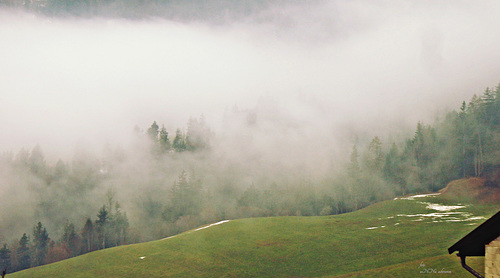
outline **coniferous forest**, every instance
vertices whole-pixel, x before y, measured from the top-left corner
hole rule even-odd
[[[82,148],[76,150],[72,160],[46,161],[42,146],[37,145],[30,150],[22,149],[16,153],[6,152],[0,156],[0,175],[2,182],[9,184],[6,196],[19,196],[3,201],[0,222],[0,269],[20,270],[61,260],[96,250],[127,244],[163,238],[206,224],[222,220],[251,217],[332,215],[354,211],[379,201],[414,193],[434,192],[444,187],[449,181],[466,177],[484,177],[487,186],[500,186],[500,86],[493,89],[488,88],[453,111],[446,113],[433,123],[418,122],[411,137],[390,141],[383,140],[381,136],[352,142],[342,158],[333,158],[340,166],[318,175],[282,165],[271,171],[258,156],[250,163],[236,163],[220,153],[215,147],[224,136],[215,134],[203,116],[190,119],[185,127],[167,131],[164,125],[153,120],[150,126],[133,128],[133,143],[127,149],[106,145],[100,153],[93,153]],[[240,121],[248,133],[257,128],[261,120],[258,111],[234,109],[226,112],[224,119],[229,122]],[[234,149],[235,156],[246,149]]]

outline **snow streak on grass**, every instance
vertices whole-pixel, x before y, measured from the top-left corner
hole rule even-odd
[[[394,199],[397,200],[395,199],[407,200],[414,200],[416,198],[430,197],[434,197],[439,195],[442,193],[431,193],[429,194],[423,194],[415,195],[407,197],[398,197]]]
[[[435,223],[446,222],[474,222],[470,224],[472,225],[476,223],[474,221],[486,219],[484,216],[476,216],[469,212],[460,210],[465,208],[468,206],[460,204],[449,205],[415,200],[418,198],[438,197],[442,193],[432,193],[430,194],[422,194],[399,198],[394,199],[397,200],[401,200],[414,201],[419,204],[425,205],[425,209],[435,211],[428,213],[404,214],[398,214],[395,216],[386,217],[386,219],[392,219],[396,217],[401,219],[408,218],[415,222]],[[364,229],[372,230],[385,227],[386,226],[372,226]],[[393,226],[400,225],[400,222],[399,222]],[[382,218],[378,218],[378,220],[382,220]]]
[[[231,220],[225,220],[210,224],[209,225],[198,228],[193,231],[189,231],[184,234],[197,231],[212,227],[218,225],[229,222]],[[175,237],[179,235],[175,235],[161,239],[162,240],[170,239]]]
[[[224,221],[220,221],[216,223],[215,223],[202,227],[199,228],[193,231],[197,231],[208,228],[213,226],[222,224],[231,221],[229,220],[222,220]]]

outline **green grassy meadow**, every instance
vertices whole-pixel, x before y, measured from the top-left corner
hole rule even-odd
[[[236,220],[196,231],[192,230],[167,239],[101,250],[63,261],[7,275],[12,278],[27,277],[418,277],[422,275],[454,277],[469,277],[469,273],[462,269],[457,255],[448,255],[446,249],[485,220],[467,220],[474,216],[490,217],[500,209],[500,205],[461,204],[467,206],[450,211],[471,213],[467,215],[457,213],[439,217],[432,214],[442,212],[427,208],[426,202],[448,205],[458,204],[438,196],[409,199],[398,199],[381,202],[355,212],[335,216],[315,217],[287,217],[255,218]],[[482,273],[484,268],[482,258],[467,260],[472,266]]]

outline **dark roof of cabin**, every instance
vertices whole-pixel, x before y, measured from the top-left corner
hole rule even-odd
[[[448,250],[450,254],[458,250],[460,256],[485,256],[485,246],[495,239],[500,236],[500,211],[494,215],[453,245]]]

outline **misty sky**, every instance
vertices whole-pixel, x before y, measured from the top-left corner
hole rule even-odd
[[[217,134],[225,110],[237,106],[241,109],[253,109],[263,99],[271,99],[278,104],[283,117],[298,123],[297,129],[324,130],[313,134],[334,136],[350,125],[373,132],[388,130],[405,125],[414,127],[418,120],[431,121],[439,112],[458,108],[461,102],[500,82],[500,38],[499,1],[360,1],[317,1],[307,4],[273,5],[240,18],[215,24],[209,20],[174,21],[161,19],[135,20],[102,17],[89,19],[53,18],[7,10],[0,12],[0,151],[17,151],[22,147],[30,149],[39,142],[46,154],[62,155],[72,150],[79,142],[124,144],[135,125],[146,129],[154,120],[165,124],[172,137],[177,127],[184,128],[189,117],[203,114]]]

